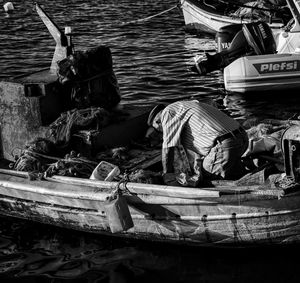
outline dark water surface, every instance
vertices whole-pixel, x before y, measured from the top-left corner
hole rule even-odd
[[[138,104],[151,104],[158,101],[173,101],[177,99],[196,97],[202,100],[212,99],[235,118],[242,121],[249,118],[279,118],[286,119],[299,112],[299,94],[286,92],[282,93],[260,93],[256,95],[247,96],[228,94],[224,91],[221,73],[217,72],[207,77],[200,77],[189,71],[194,56],[206,50],[213,50],[215,46],[214,38],[204,36],[196,36],[185,33],[183,18],[178,9],[143,23],[125,25],[121,22],[128,22],[156,14],[177,4],[177,0],[104,0],[100,1],[66,0],[41,0],[40,4],[55,20],[60,27],[71,26],[75,33],[74,42],[77,50],[103,45],[110,46],[113,56],[114,68],[120,85],[123,103]],[[0,282],[299,282],[299,247],[240,250],[239,251],[184,248],[163,245],[129,242],[55,228],[18,220],[0,218]],[[14,0],[15,12],[9,16],[0,11],[0,80],[50,66],[55,44],[46,28],[34,10],[33,1]]]

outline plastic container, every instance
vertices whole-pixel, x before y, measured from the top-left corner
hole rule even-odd
[[[120,174],[120,170],[118,166],[115,165],[105,161],[101,161],[97,166],[92,173],[90,177],[90,179],[95,180],[112,181],[116,176]]]
[[[104,202],[104,206],[110,229],[112,233],[116,233],[126,231],[134,226],[130,212],[125,197],[117,194],[114,198],[109,198]]]

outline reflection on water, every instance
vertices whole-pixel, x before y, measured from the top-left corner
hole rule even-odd
[[[120,85],[123,103],[138,104],[151,104],[158,101],[170,102],[179,99],[195,97],[201,100],[212,99],[216,100],[239,120],[256,117],[272,117],[275,113],[279,113],[278,118],[285,118],[297,113],[298,95],[294,94],[289,96],[278,94],[278,103],[274,103],[273,94],[268,96],[263,93],[249,99],[242,96],[231,94],[227,96],[224,90],[222,72],[216,72],[208,76],[202,77],[191,72],[190,67],[193,63],[193,57],[206,52],[212,52],[216,46],[214,38],[204,35],[199,37],[185,33],[184,28],[183,18],[179,10],[175,9],[148,22],[124,25],[123,23],[153,15],[177,4],[177,0],[159,1],[142,0],[136,1],[125,0],[87,1],[80,0],[66,1],[56,1],[44,0],[39,2],[44,9],[53,17],[60,28],[70,25],[75,33],[74,38],[76,49],[81,50],[97,46],[102,44],[110,46],[113,56],[115,71]],[[31,1],[15,0],[15,12],[8,17],[3,11],[0,15],[0,79],[35,71],[50,66],[55,44],[53,39],[38,16]],[[281,105],[285,107],[284,112]]]
[[[128,241],[91,235],[25,222],[18,220],[1,219],[0,230],[0,273],[3,280],[15,280],[10,282],[142,282],[229,282],[297,282],[300,273],[298,268],[299,258],[293,256],[298,254],[300,247],[247,249],[237,250],[181,247]]]
[[[159,1],[160,0],[150,1],[111,0],[105,1],[53,1],[45,0],[39,2],[61,28],[68,25],[72,26],[75,33],[74,42],[77,49],[85,49],[103,44],[110,46],[113,56],[115,71],[119,82],[124,103],[148,104],[157,101],[170,101],[184,98],[197,97],[209,97],[215,95],[222,84],[219,80],[220,74],[215,74],[210,77],[202,78],[191,72],[190,67],[193,62],[193,57],[205,50],[212,50],[215,45],[214,39],[207,37],[200,39],[192,35],[187,35],[183,28],[183,18],[179,10],[175,9],[165,15],[160,16],[144,23],[125,25],[121,23],[149,16],[166,9],[178,3],[177,0]],[[0,18],[0,78],[5,78],[37,70],[49,66],[54,50],[54,41],[36,13],[33,9],[31,1],[15,1],[16,11],[7,19],[3,14]]]
[[[248,118],[288,118],[299,111],[299,95],[295,93],[260,94],[248,96],[228,94],[224,91],[222,72],[216,72],[203,78],[190,71],[194,56],[212,51],[215,47],[214,38],[205,36],[197,37],[184,32],[182,16],[177,9],[144,23],[124,25],[123,23],[156,14],[177,4],[178,0],[55,0],[40,0],[40,4],[55,20],[59,27],[71,26],[75,32],[74,41],[76,49],[80,50],[102,45],[110,46],[114,62],[114,68],[119,82],[124,103],[137,104],[151,104],[158,101],[170,102],[179,99],[196,97],[201,100],[213,99],[224,110],[241,122]],[[226,250],[214,251],[207,249],[192,249],[123,241],[67,231],[61,229],[4,218],[0,222],[0,266],[1,282],[164,282],[296,282],[299,272],[299,259],[293,257],[299,253],[292,248],[285,250],[271,250],[240,251],[236,252]],[[4,79],[50,66],[54,48],[54,41],[36,13],[32,1],[26,0],[14,0],[15,11],[10,16],[0,11],[0,79]]]
[[[223,104],[229,111],[232,115],[238,118],[265,119],[263,118],[278,119],[288,119],[294,117],[299,116],[300,112],[299,103],[300,102],[299,91],[279,91],[281,92],[264,93],[260,93],[248,95],[236,94],[225,95],[223,98]]]
[[[207,35],[197,36],[185,33],[183,17],[179,9],[174,9],[168,13],[152,19],[151,21],[133,24],[123,24],[131,21],[144,18],[167,9],[177,4],[178,0],[168,0],[164,1],[156,0],[119,0],[85,1],[81,0],[65,1],[42,0],[38,3],[51,15],[60,28],[71,26],[75,34],[74,41],[76,49],[80,50],[102,45],[110,46],[114,62],[114,68],[120,85],[123,103],[137,104],[151,104],[158,101],[170,102],[179,99],[195,97],[201,100],[212,99],[222,103],[225,97],[225,105],[221,105],[238,119],[242,120],[255,117],[271,117],[279,111],[277,118],[285,118],[297,113],[298,95],[283,96],[281,92],[274,100],[273,94],[268,96],[262,93],[250,99],[237,95],[226,95],[223,84],[222,72],[216,72],[208,76],[198,76],[190,71],[194,56],[208,52],[212,52],[216,46],[215,39]],[[15,12],[8,17],[4,12],[0,13],[0,79],[35,71],[49,66],[51,61],[55,45],[53,39],[35,11],[32,1],[24,0],[14,0]],[[285,107],[284,112],[281,105]],[[277,99],[278,103],[273,102]]]

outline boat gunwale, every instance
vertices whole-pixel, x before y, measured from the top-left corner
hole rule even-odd
[[[193,26],[196,30],[198,29],[203,32],[211,34],[215,34],[220,29],[208,24],[207,21],[215,22],[213,25],[219,25],[224,26],[234,24],[244,24],[253,22],[253,20],[245,18],[228,16],[229,15],[215,14],[206,10],[202,7],[200,7],[195,4],[191,3],[187,0],[184,0],[181,5],[181,8],[185,14],[186,12],[191,18],[195,18],[198,20],[186,24],[186,26]],[[279,31],[285,26],[283,22],[277,22],[271,21],[273,22],[269,24],[271,29],[275,32]],[[199,27],[198,28],[194,27],[196,25],[204,26],[203,28]],[[187,8],[182,5],[186,2]],[[189,11],[190,8],[194,12]],[[194,14],[201,14],[199,16]]]
[[[131,213],[132,219],[137,219],[141,220],[143,219],[151,221],[201,221],[199,222],[218,221],[228,220],[232,221],[235,220],[261,218],[268,218],[269,220],[273,217],[289,215],[296,214],[300,213],[300,208],[289,210],[267,211],[261,212],[241,213],[237,213],[213,215],[206,214],[198,215],[188,215],[182,216],[178,215],[174,216],[157,216],[146,214],[139,214]],[[46,207],[52,210],[60,212],[67,212],[72,214],[76,214],[84,212],[90,215],[93,215],[105,218],[107,217],[104,210],[90,209],[84,208],[74,207],[63,205],[58,205],[50,203],[38,201],[19,199],[21,198],[12,197],[0,194],[0,201],[4,201],[9,202],[15,204],[19,202],[31,203],[35,205],[39,205],[41,207]]]
[[[253,190],[250,189],[242,191],[234,190],[231,193],[221,192],[219,186],[216,191],[207,191],[200,188],[183,188],[184,195],[180,194],[181,187],[174,187],[170,190],[167,189],[168,186],[159,186],[160,190],[155,192],[148,188],[156,185],[139,183],[132,183],[129,191],[124,182],[121,189],[120,183],[114,182],[109,182],[97,181],[86,179],[80,181],[90,181],[92,185],[82,184],[71,185],[69,182],[66,183],[61,180],[52,182],[46,181],[31,181],[26,184],[15,181],[0,181],[0,186],[8,190],[6,194],[14,197],[15,192],[22,191],[30,194],[45,195],[60,198],[76,199],[84,201],[103,202],[114,192],[118,189],[123,190],[123,195],[127,197],[128,201],[134,204],[143,203],[151,205],[155,204],[160,205],[222,205],[240,205],[241,203],[267,201],[273,201],[285,199],[291,195],[291,193],[287,194],[281,189],[266,188],[264,185],[252,185],[245,188],[253,188]],[[66,185],[62,190],[53,190],[53,186],[58,183]],[[100,189],[101,184],[107,184],[111,190],[107,191],[108,187]],[[39,184],[42,183],[49,184],[49,187],[43,187]],[[38,182],[38,186],[31,185],[31,182]],[[26,172],[21,172],[15,171],[19,174],[26,175]],[[76,190],[68,191],[68,188],[73,188],[76,187]],[[145,184],[147,188],[139,187]],[[199,190],[201,195],[196,195]],[[81,179],[69,177],[69,179]],[[24,179],[22,176],[18,178]],[[192,192],[196,194],[192,196]],[[57,176],[58,178],[63,176]],[[203,196],[207,192],[208,194]]]
[[[184,0],[183,4],[185,1],[187,5],[193,10],[197,13],[200,13],[202,17],[206,19],[221,23],[224,23],[229,25],[232,24],[240,24],[253,22],[253,20],[247,18],[243,18],[236,16],[236,17],[223,14],[213,13],[207,10],[206,10],[201,6],[194,4],[193,1],[189,1],[193,3],[190,4],[188,0]],[[275,22],[273,20],[270,26],[273,29],[280,29],[284,26],[283,22]],[[194,15],[192,14],[187,10],[183,8],[182,4],[181,6],[183,10],[189,14],[194,17]],[[197,19],[202,22],[199,18]],[[221,18],[222,20],[219,19]]]

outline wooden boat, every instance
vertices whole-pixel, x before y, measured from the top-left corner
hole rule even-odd
[[[211,246],[232,246],[237,247],[255,245],[285,244],[299,242],[300,228],[300,190],[289,193],[282,189],[273,187],[269,184],[242,186],[233,181],[221,182],[216,182],[213,186],[201,188],[194,188],[131,182],[124,180],[106,181],[94,180],[56,175],[50,176],[44,175],[42,179],[31,180],[31,173],[11,170],[3,165],[0,171],[0,215],[15,217],[81,231],[128,238],[188,245]],[[90,131],[89,139],[80,139],[84,146],[80,149],[84,155],[92,151],[93,143],[105,147],[125,146],[130,140],[138,138],[140,134],[144,134],[147,128],[147,111],[136,115],[130,115],[123,121],[109,125],[101,130],[99,135],[93,136]],[[38,116],[32,107],[29,112],[24,101],[36,100],[36,97],[19,97],[24,106],[22,111],[26,114],[18,113],[23,121],[22,126],[30,137],[38,129],[29,127],[33,117]],[[149,164],[157,164],[160,160],[160,149],[154,154],[150,154],[147,161],[146,151],[140,151],[139,158],[132,161],[136,168],[148,168]],[[2,138],[5,143],[6,157],[11,149],[8,142],[16,133],[7,131],[5,137],[2,130]],[[20,88],[19,82],[11,84],[2,84],[0,90],[7,89],[9,94]],[[116,192],[120,193],[121,205],[108,202],[108,198],[115,196]],[[19,100],[9,106],[15,108]],[[8,125],[15,122],[6,120]],[[7,129],[13,129],[11,124]],[[16,143],[22,140],[15,139]],[[43,127],[38,125],[39,130]],[[150,160],[148,165],[144,166]]]
[[[174,186],[166,186],[149,184],[108,182],[61,176],[53,176],[42,181],[30,181],[26,179],[27,173],[0,169],[0,214],[9,216],[21,218],[71,229],[121,237],[190,245],[211,246],[242,246],[295,243],[299,242],[300,224],[300,190],[294,193],[283,195],[283,191],[276,189],[271,189],[266,186],[237,186],[233,183],[225,186],[219,186],[212,188],[186,188]],[[126,231],[112,233],[111,222],[107,214],[106,200],[117,187],[123,192],[127,203],[134,226]]]
[[[227,25],[253,22],[256,19],[250,18],[246,18],[230,15],[229,10],[231,12],[238,9],[237,3],[241,5],[246,1],[234,1],[235,3],[233,7],[231,7],[233,1],[229,1],[229,4],[223,4],[227,1],[216,1],[194,0],[181,0],[181,8],[183,12],[184,19],[187,31],[214,34],[220,30],[223,27]],[[272,18],[272,23],[271,21],[270,26],[276,35],[283,27],[285,23],[282,19]],[[268,22],[270,22],[270,19],[264,19]]]
[[[129,181],[125,179],[115,179],[111,181],[93,180],[86,178],[71,177],[52,174],[34,175],[29,172],[12,170],[3,164],[0,170],[0,215],[25,219],[76,230],[120,237],[198,246],[241,246],[275,244],[283,244],[299,242],[300,228],[300,190],[289,191],[266,184],[259,185],[239,185],[235,181],[215,182],[210,187],[194,188]],[[23,76],[8,82],[0,82],[1,114],[5,123],[1,124],[2,159],[15,160],[10,154],[16,147],[20,147],[31,139],[44,134],[47,127],[54,117],[60,116],[59,110],[67,90],[63,89],[58,93],[59,87],[55,67],[55,61],[71,48],[64,40],[64,45],[58,40],[64,36],[41,9],[37,6],[39,12],[53,34],[58,35],[56,52],[50,69]],[[147,128],[148,110],[135,109],[129,109],[123,120],[117,120],[98,131],[79,131],[74,137],[77,141],[78,149],[81,153],[93,156],[99,148],[125,146],[144,135]],[[144,149],[139,151],[131,162],[135,168],[145,169],[160,163],[160,149],[148,152]],[[99,77],[93,77],[89,81],[89,89],[98,84]],[[52,105],[51,109],[45,106]]]

